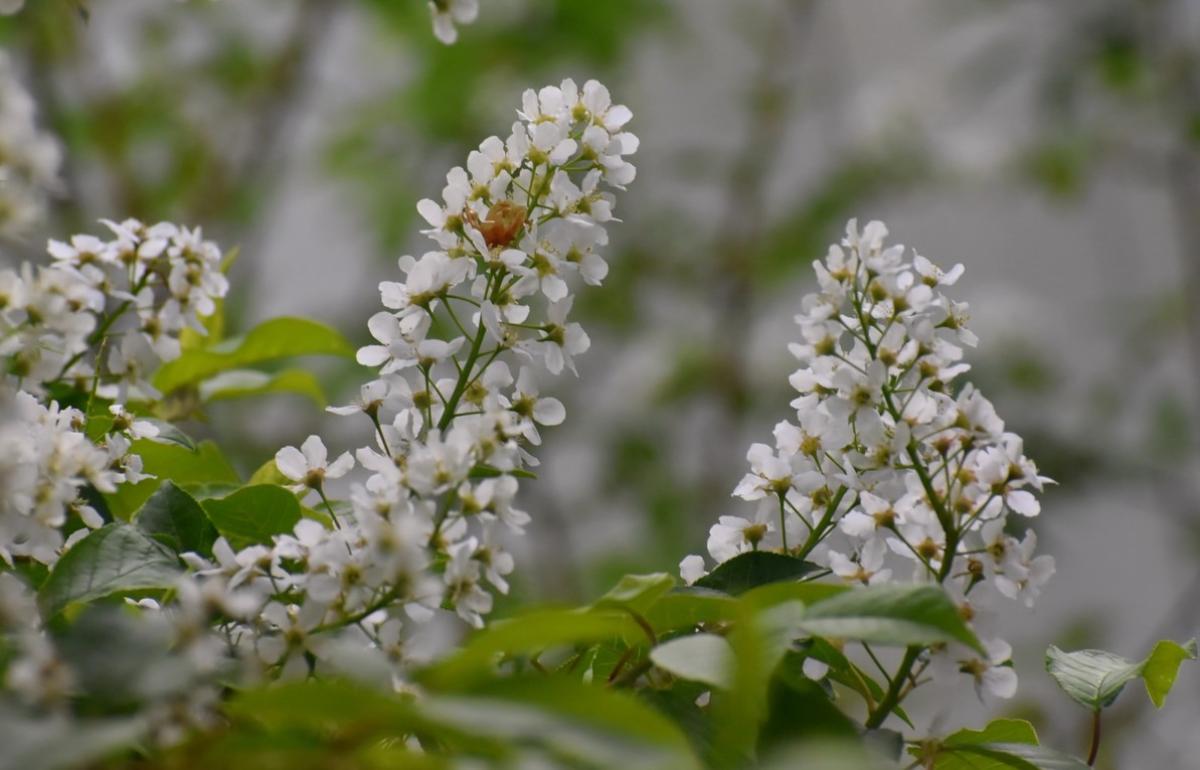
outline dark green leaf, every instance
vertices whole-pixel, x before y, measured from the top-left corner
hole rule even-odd
[[[724,562],[709,573],[695,582],[695,586],[721,591],[728,594],[737,595],[756,587],[782,581],[794,581],[822,568],[817,565],[778,553],[762,551],[752,551],[744,553]]]
[[[1087,770],[1088,766],[1083,761],[1042,746],[1025,743],[984,743],[946,747],[938,752],[934,765],[935,770]]]
[[[39,601],[48,616],[55,615],[71,603],[90,601],[120,592],[151,589],[163,589],[171,587],[181,572],[178,559],[168,548],[134,526],[119,523],[108,525],[92,532],[73,546],[55,565],[39,593]]]
[[[135,515],[133,521],[138,528],[167,545],[178,553],[194,552],[210,557],[212,545],[218,534],[201,506],[193,497],[170,481],[165,481]]]

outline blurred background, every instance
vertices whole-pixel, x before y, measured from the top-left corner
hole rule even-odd
[[[811,266],[852,216],[885,219],[894,237],[943,265],[967,265],[958,293],[970,302],[981,347],[972,353],[973,376],[1057,486],[1033,524],[1059,572],[1034,611],[1009,608],[1004,619],[1023,687],[1006,712],[1034,719],[1047,743],[1082,752],[1088,729],[1083,716],[1041,671],[1044,647],[1099,647],[1140,658],[1158,637],[1189,638],[1200,624],[1200,0],[742,0],[483,0],[480,17],[451,48],[435,41],[421,0],[90,0],[29,0],[22,14],[0,20],[8,66],[37,102],[37,125],[55,136],[62,156],[42,215],[0,242],[0,261],[43,260],[45,237],[97,231],[100,216],[203,225],[207,237],[241,248],[229,309],[235,330],[275,315],[306,315],[332,324],[362,344],[380,280],[395,279],[397,256],[426,250],[414,203],[440,193],[445,172],[489,133],[505,135],[524,87],[597,77],[635,112],[639,177],[619,203],[606,285],[583,293],[583,319],[594,341],[577,378],[554,383],[570,418],[545,441],[539,482],[524,485],[525,505],[537,522],[516,578],[519,599],[587,601],[626,571],[675,570],[680,557],[701,550],[716,516],[745,511],[728,494],[744,471],[744,449],[788,414],[792,318],[811,283]],[[1104,767],[1200,768],[1200,675],[1185,667],[1170,707],[1160,716],[1136,693],[1123,697],[1107,722]],[[362,432],[298,396],[214,405],[197,433],[219,433],[247,472],[285,445],[318,431],[341,452]],[[350,399],[364,375],[351,363],[317,368],[333,404]],[[934,730],[981,722],[986,713],[967,691],[952,715],[942,709]]]

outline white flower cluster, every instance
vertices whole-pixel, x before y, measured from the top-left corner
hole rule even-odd
[[[804,298],[797,320],[802,340],[789,347],[801,366],[789,379],[797,393],[795,422],[783,421],[774,428],[774,445],[754,444],[747,453],[750,468],[733,495],[758,504],[754,517],[723,516],[710,532],[707,549],[717,564],[753,549],[775,549],[822,563],[835,575],[854,584],[893,581],[907,562],[915,580],[942,583],[979,628],[979,606],[992,594],[1032,604],[1055,569],[1051,556],[1035,556],[1036,536],[1028,530],[1021,539],[1008,534],[1009,516],[1035,517],[1041,508],[1035,495],[1047,481],[1023,452],[1022,438],[1006,430],[992,405],[970,384],[959,386],[956,380],[970,368],[963,361],[963,346],[975,346],[977,337],[966,328],[967,307],[942,293],[963,274],[961,264],[946,273],[918,253],[908,258],[902,245],[885,246],[886,226],[873,220],[860,231],[852,219],[840,245],[832,245],[824,261],[814,262],[820,290]],[[986,661],[949,649],[938,654],[992,693],[1009,698],[1016,690],[1016,677],[1007,666],[1008,645],[993,639]],[[689,555],[680,565],[684,578],[692,583],[706,572],[703,558]]]
[[[433,31],[436,38],[443,43],[448,45],[456,42],[458,37],[457,24],[469,24],[474,22],[478,16],[479,6],[478,0],[429,0],[428,4],[432,19]]]
[[[186,327],[205,333],[199,318],[213,313],[216,300],[227,294],[228,282],[221,271],[222,253],[214,243],[203,240],[201,233],[166,222],[147,227],[134,219],[119,223],[104,221],[114,237],[106,240],[89,235],[75,235],[67,243],[51,240],[47,249],[54,260],[52,265],[0,271],[0,355],[9,358],[7,372],[19,387],[40,394],[44,385],[59,381],[77,385],[81,392],[91,392],[94,380],[100,397],[123,400],[129,397],[148,400],[159,396],[143,376],[160,362],[180,356],[180,335]]]
[[[18,80],[12,64],[6,55],[0,50],[0,234],[9,235],[20,234],[42,218],[48,197],[59,185],[58,171],[61,161],[60,149],[54,138],[36,127],[34,101]],[[1,6],[0,13],[7,12]]]
[[[0,558],[11,567],[15,558],[27,558],[51,566],[70,545],[104,523],[100,514],[80,496],[86,486],[103,493],[114,493],[118,484],[143,480],[141,458],[129,451],[133,438],[157,436],[158,430],[153,424],[133,418],[119,405],[110,406],[111,430],[100,443],[94,443],[85,435],[86,417],[79,409],[44,406],[28,392],[9,390],[0,384]],[[84,524],[65,539],[63,529],[73,518]]]
[[[399,260],[404,279],[379,284],[384,310],[371,317],[368,326],[377,342],[358,351],[359,363],[379,370],[354,404],[330,411],[364,417],[373,427],[372,444],[331,459],[318,436],[276,453],[276,469],[329,514],[328,526],[310,518],[271,544],[236,551],[219,540],[212,561],[188,556],[198,574],[224,576],[232,587],[249,587],[265,598],[264,609],[245,625],[241,644],[251,646],[268,673],[300,673],[321,662],[332,644],[360,643],[382,652],[393,663],[403,663],[409,621],[423,622],[441,608],[478,627],[493,605],[492,591],[506,592],[515,561],[502,545],[503,533],[520,534],[531,518],[515,506],[519,479],[536,461],[527,449],[540,443],[539,427],[561,424],[566,412],[560,401],[538,394],[537,370],[558,374],[589,348],[589,337],[569,316],[574,284],[600,284],[608,265],[595,250],[608,242],[604,224],[612,219],[613,199],[606,187],[622,188],[636,173],[625,157],[637,149],[637,138],[623,131],[631,111],[612,102],[604,86],[591,80],[581,90],[569,79],[560,86],[527,91],[509,138],[488,137],[468,158],[467,167],[450,170],[441,204],[425,199],[418,206],[439,249]],[[348,501],[330,502],[326,483],[352,471],[356,460],[369,474],[364,483],[351,484]]]

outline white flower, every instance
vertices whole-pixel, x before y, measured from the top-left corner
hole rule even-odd
[[[303,443],[300,449],[290,446],[284,447],[275,454],[276,466],[283,475],[295,482],[298,489],[322,489],[324,480],[339,478],[353,468],[355,462],[349,452],[344,452],[331,463],[327,463],[327,449],[319,436],[311,435]]]
[[[478,0],[430,0],[428,4],[431,12],[434,35],[443,43],[452,44],[456,42],[458,34],[456,24],[468,24],[474,21],[478,14]]]

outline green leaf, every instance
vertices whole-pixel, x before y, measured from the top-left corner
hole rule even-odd
[[[1170,640],[1162,640],[1157,643],[1144,663],[1142,674],[1147,692],[1151,700],[1158,709],[1165,704],[1166,697],[1174,684],[1180,664],[1185,660],[1195,660],[1197,656],[1197,640],[1193,639],[1182,645]]]
[[[420,701],[421,713],[430,719],[472,735],[493,737],[509,745],[533,744],[543,746],[553,755],[567,760],[569,766],[639,768],[695,768],[699,766],[683,733],[665,716],[626,693],[592,686],[564,678],[495,680],[465,696],[431,696]]]
[[[131,451],[142,458],[145,472],[156,477],[132,485],[123,483],[114,494],[105,496],[105,500],[114,516],[128,520],[168,478],[180,486],[213,482],[240,483],[240,478],[216,445],[210,441],[201,441],[193,452],[178,444],[167,444],[146,440],[139,440],[132,443]]]
[[[1046,669],[1066,694],[1089,710],[1102,709],[1114,702],[1128,682],[1139,677],[1143,677],[1148,696],[1157,708],[1161,708],[1175,680],[1180,664],[1185,660],[1196,658],[1196,644],[1194,639],[1182,645],[1169,640],[1160,640],[1146,659],[1136,662],[1110,652],[1098,650],[1083,650],[1067,653],[1052,645],[1046,653]]]
[[[1111,704],[1120,693],[1126,684],[1140,675],[1143,665],[1112,653],[1099,650],[1082,650],[1074,652],[1065,652],[1052,645],[1046,652],[1046,669],[1064,691],[1074,700],[1090,710],[1098,710]]]
[[[90,601],[121,592],[151,589],[165,589],[171,587],[181,572],[178,558],[165,546],[134,526],[118,523],[110,524],[92,532],[77,543],[57,562],[39,592],[39,601],[48,617],[56,614],[72,603]]]
[[[675,586],[675,578],[666,573],[654,573],[643,575],[624,575],[617,584],[592,605],[598,608],[615,607],[625,609],[642,616],[665,594]]]
[[[327,403],[323,388],[315,376],[306,370],[290,369],[271,374],[256,370],[236,369],[217,374],[199,385],[199,396],[206,402],[243,398],[278,393],[293,393],[307,397],[320,408],[324,408]]]
[[[247,485],[270,484],[281,486],[285,486],[293,482],[279,471],[273,458],[257,468],[247,481]]]
[[[723,593],[709,590],[687,587],[675,589],[661,597],[643,614],[648,623],[659,633],[696,626],[702,623],[712,623],[731,620],[735,616],[736,600]]]
[[[202,503],[204,510],[219,532],[227,538],[233,548],[238,549],[254,544],[270,544],[272,536],[291,532],[301,517],[301,507],[294,494],[282,487],[263,484],[245,487],[225,497],[207,500]]]
[[[160,443],[176,444],[194,453],[198,448],[194,440],[187,434],[171,423],[159,419],[147,417],[139,417],[138,420],[148,422],[158,428],[159,434],[150,440]]]
[[[815,636],[846,639],[905,646],[958,641],[982,653],[982,646],[960,616],[955,606],[941,588],[933,586],[879,585],[854,589],[812,605],[799,623],[799,630]]]
[[[493,623],[473,636],[456,652],[436,663],[418,675],[418,680],[432,689],[452,690],[461,688],[488,674],[499,658],[505,655],[531,654],[556,646],[598,642],[616,638],[626,639],[643,638],[641,631],[626,613],[614,610],[570,610],[552,609],[535,611]]]
[[[1036,731],[1028,721],[1016,719],[998,719],[991,722],[982,730],[962,729],[948,736],[943,742],[943,746],[962,746],[992,743],[1017,743],[1038,745],[1039,741]]]
[[[695,582],[695,586],[721,591],[728,594],[737,595],[756,587],[782,581],[793,581],[821,569],[818,565],[778,553],[763,551],[751,551],[739,555],[722,563],[711,572]]]
[[[297,356],[322,355],[354,357],[354,349],[340,333],[328,326],[306,319],[285,317],[268,320],[256,327],[243,337],[227,340],[211,348],[187,351],[177,359],[162,365],[153,377],[153,385],[166,394],[185,385],[198,383],[222,372],[250,366],[267,361]]]
[[[733,652],[728,641],[723,637],[714,634],[703,633],[677,638],[656,646],[650,651],[650,658],[655,665],[683,679],[701,682],[723,689],[730,687],[733,664]]]
[[[201,506],[193,497],[170,481],[165,481],[133,518],[133,522],[137,528],[168,546],[178,553],[193,552],[208,556],[218,534]]]
[[[1087,770],[1088,766],[1083,761],[1048,748],[1027,743],[996,743],[967,744],[943,748],[937,754],[933,767],[937,770]]]

